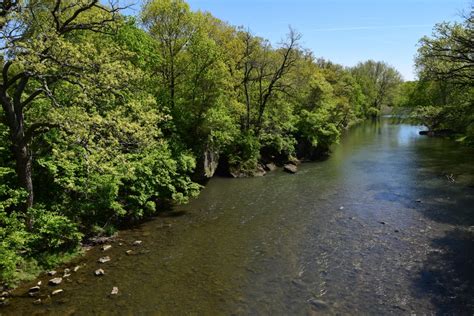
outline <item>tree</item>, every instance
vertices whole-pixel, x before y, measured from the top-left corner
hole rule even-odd
[[[470,11],[464,18],[466,19],[461,23],[450,23],[444,22],[436,25],[433,32],[432,37],[424,37],[420,40],[419,45],[418,54],[416,60],[416,65],[421,79],[434,80],[440,81],[444,80],[460,86],[474,86],[474,7]]]
[[[244,102],[246,106],[246,114],[243,120],[243,129],[246,131],[253,130],[257,136],[260,133],[263,121],[264,114],[267,107],[268,103],[277,91],[284,92],[285,86],[281,83],[281,79],[291,71],[295,64],[297,58],[298,42],[302,36],[290,28],[286,41],[282,43],[278,49],[274,50],[271,46],[269,42],[255,37],[248,31],[242,31],[238,33],[243,45],[235,73],[241,74],[236,88],[244,98]]]
[[[196,31],[193,14],[191,12],[188,4],[182,0],[149,0],[142,9],[141,17],[144,27],[157,41],[162,59],[159,64],[155,72],[160,75],[167,89],[166,97],[166,103],[173,111],[176,103],[176,92],[179,81],[186,72],[187,67],[183,57],[187,46],[190,42]]]
[[[30,144],[36,136],[59,125],[44,121],[31,122],[27,120],[28,114],[37,103],[35,101],[41,98],[48,98],[55,106],[55,86],[62,82],[80,85],[80,79],[87,75],[87,72],[99,72],[100,66],[88,59],[87,47],[82,47],[73,41],[74,36],[87,32],[107,33],[112,31],[120,9],[115,3],[105,7],[96,0],[82,0],[78,1],[58,0],[54,1],[38,0],[36,1],[4,1],[0,9],[0,32],[1,40],[0,57],[2,64],[2,72],[0,88],[0,101],[3,111],[3,118],[9,129],[12,152],[16,163],[16,171],[20,186],[26,190],[28,195],[25,207],[30,208],[34,201],[34,191],[32,179],[32,155]]]
[[[370,59],[369,61],[363,62],[352,68],[352,73],[363,90],[364,95],[366,96],[365,113],[367,117],[376,117],[381,113],[382,107],[393,105],[395,94],[399,85],[402,81],[400,73],[392,67],[383,62],[376,62]]]

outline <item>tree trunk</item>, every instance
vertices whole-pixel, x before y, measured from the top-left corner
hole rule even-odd
[[[20,186],[26,190],[28,194],[27,200],[25,205],[27,209],[33,206],[34,196],[33,184],[32,179],[32,157],[31,152],[28,145],[23,143],[23,140],[14,140],[13,150],[16,164],[16,170]]]
[[[18,100],[15,105],[14,105],[7,96],[5,89],[0,89],[0,101],[5,114],[5,118],[9,128],[10,134],[12,152],[16,163],[16,172],[20,186],[27,191],[28,196],[25,205],[25,210],[29,209],[33,205],[34,199],[34,194],[32,178],[32,156],[28,141],[25,136],[23,110],[20,102]]]

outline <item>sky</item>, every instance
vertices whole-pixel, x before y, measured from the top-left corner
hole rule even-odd
[[[432,33],[433,26],[442,21],[461,21],[460,14],[474,4],[474,0],[188,0],[192,10],[209,11],[212,15],[233,25],[249,28],[254,34],[268,39],[275,44],[284,38],[290,26],[303,35],[301,43],[304,48],[311,49],[316,57],[321,57],[346,66],[351,66],[368,59],[384,61],[393,66],[401,73],[405,80],[412,80],[416,77],[413,65],[419,39]]]

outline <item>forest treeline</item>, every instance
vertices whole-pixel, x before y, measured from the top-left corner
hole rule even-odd
[[[0,57],[2,64],[0,85],[0,279],[5,283],[24,279],[73,255],[81,241],[91,236],[111,234],[119,224],[137,220],[154,214],[166,203],[183,203],[198,195],[202,183],[217,172],[239,177],[262,174],[266,163],[282,164],[289,161],[317,159],[327,154],[330,145],[338,141],[342,131],[362,120],[378,117],[385,107],[397,106],[411,109],[416,96],[425,91],[423,102],[433,96],[424,88],[441,89],[441,83],[455,86],[467,96],[473,84],[464,85],[430,76],[417,83],[403,83],[400,74],[388,64],[370,60],[349,68],[318,58],[301,45],[301,35],[291,28],[279,43],[272,43],[242,27],[231,26],[206,12],[193,12],[183,0],[151,0],[145,4],[137,18],[123,16],[121,7],[112,3],[105,5],[97,0],[5,0],[0,5]],[[418,64],[424,75],[431,71],[431,57],[420,49]],[[446,111],[461,104],[444,103],[428,105]],[[423,45],[428,51],[435,39],[427,39]],[[458,131],[467,131],[466,122],[459,125]],[[452,92],[460,101],[462,95]],[[465,71],[472,76],[472,68]]]

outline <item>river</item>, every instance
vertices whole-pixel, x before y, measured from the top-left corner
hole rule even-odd
[[[64,292],[49,298],[44,296],[41,304],[35,306],[26,292],[37,280],[17,289],[9,306],[0,310],[1,315],[18,314],[105,315],[109,314],[172,315],[233,315],[402,314],[474,314],[474,152],[450,141],[418,135],[420,127],[401,124],[392,124],[388,118],[377,122],[367,122],[351,129],[333,149],[331,157],[325,161],[302,164],[295,175],[277,171],[258,178],[240,179],[213,178],[196,200],[132,229],[121,232],[109,251],[93,248],[82,258],[66,267],[81,266],[59,285]],[[43,276],[42,296],[48,294],[55,288],[44,285],[50,277]],[[97,263],[98,257],[109,255],[112,261],[103,264]],[[105,276],[95,277],[92,273],[99,268],[104,268]],[[118,295],[109,295],[113,287],[119,287]],[[136,240],[143,241],[138,247],[131,244]]]

